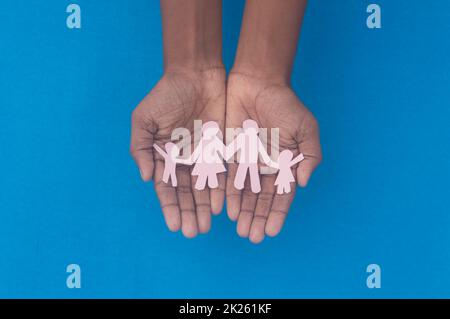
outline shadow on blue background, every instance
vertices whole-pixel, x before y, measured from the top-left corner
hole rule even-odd
[[[449,210],[449,112],[450,30],[448,21],[449,1],[424,2],[416,0],[373,1],[382,5],[382,30],[370,30],[365,26],[367,1],[311,1],[306,15],[293,77],[293,87],[319,120],[325,159],[307,189],[299,190],[284,230],[277,238],[267,239],[259,246],[237,237],[234,224],[223,214],[214,219],[211,234],[188,240],[167,230],[152,185],[142,183],[128,151],[131,111],[159,79],[162,71],[162,49],[158,1],[77,1],[82,9],[82,30],[70,30],[65,26],[67,1],[7,1],[0,5],[0,297],[376,297],[450,297]],[[228,69],[232,64],[238,38],[244,1],[224,1],[224,59]],[[66,287],[66,265],[78,263],[82,270],[82,288],[71,290]],[[366,266],[371,263],[380,264],[382,271],[382,289],[366,288]]]

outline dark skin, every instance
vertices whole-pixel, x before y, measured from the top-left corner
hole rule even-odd
[[[153,142],[163,148],[165,143],[170,141],[172,130],[181,127],[188,128],[193,135],[194,120],[217,121],[223,130],[225,114],[225,83],[226,75],[221,56],[222,47],[221,40],[221,0],[202,0],[188,1],[162,0],[161,4],[163,28],[164,54],[164,74],[158,83],[133,112],[132,125],[131,152],[140,170],[142,179],[147,181],[153,178],[156,190],[168,228],[172,231],[180,231],[188,238],[194,237],[199,233],[207,233],[211,226],[211,214],[217,214],[222,211],[225,193],[225,174],[219,176],[219,188],[199,191],[194,189],[196,178],[190,175],[191,167],[178,164],[176,173],[179,185],[175,188],[161,181],[165,163],[159,153],[153,151]]]
[[[155,87],[133,112],[131,152],[145,181],[153,178],[168,228],[173,231],[181,229],[184,235],[189,238],[208,231],[211,225],[211,215],[222,211],[226,187],[227,211],[230,219],[237,222],[237,232],[242,237],[248,237],[252,243],[260,243],[266,235],[275,236],[280,232],[296,191],[282,195],[275,194],[274,182],[277,175],[261,175],[262,191],[258,194],[251,193],[248,180],[244,189],[239,191],[232,187],[237,164],[228,164],[227,178],[223,173],[219,177],[219,189],[194,190],[195,178],[190,174],[191,167],[179,165],[177,169],[178,187],[174,188],[161,181],[164,164],[161,157],[150,147],[155,143],[161,146],[170,140],[171,131],[178,127],[185,127],[193,131],[193,120],[216,121],[222,127],[240,127],[245,119],[253,119],[262,127],[269,128],[280,127],[280,150],[291,149],[295,155],[302,151],[306,159],[293,169],[299,185],[306,186],[311,175],[322,159],[317,121],[297,97],[290,87],[290,77],[302,20],[307,0],[247,0],[235,63],[227,81],[221,57],[221,0],[195,0],[187,1],[161,0],[163,23],[164,53],[164,75]]]
[[[272,128],[280,128],[280,150],[289,149],[296,155],[302,152],[306,158],[298,166],[293,168],[299,185],[305,187],[312,173],[322,159],[317,121],[312,114],[302,103],[290,87],[290,78],[302,21],[306,5],[306,0],[288,0],[284,1],[264,0],[247,0],[235,63],[228,79],[227,92],[226,127],[239,127],[244,119],[250,118],[258,122],[259,127]],[[227,184],[227,208],[230,219],[237,221],[237,232],[242,237],[248,237],[252,243],[260,243],[266,235],[275,237],[281,230],[295,194],[295,187],[289,194],[277,195],[274,183],[277,175],[261,175],[262,191],[257,195],[250,191],[248,183],[242,191],[235,190],[232,183],[236,170],[236,164],[231,164],[228,171]]]

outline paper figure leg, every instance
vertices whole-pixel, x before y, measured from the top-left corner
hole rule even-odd
[[[261,189],[259,174],[258,165],[256,164],[251,164],[249,168],[250,172],[250,179],[251,189],[253,193],[258,193],[262,190]]]
[[[168,183],[169,179],[170,174],[171,175],[170,171],[166,168],[165,168],[163,173],[163,177],[162,178],[163,182]]]
[[[236,189],[241,190],[244,188],[245,179],[246,179],[247,172],[249,165],[240,163],[237,170],[234,182],[234,185]]]
[[[218,186],[218,181],[217,174],[212,174],[212,175],[208,177],[208,184],[209,188],[214,189],[212,188],[217,188]]]
[[[171,172],[170,175],[170,177],[172,182],[172,186],[175,187],[177,186],[177,179],[176,174],[175,172]]]
[[[195,189],[199,190],[203,190],[205,188],[207,179],[207,175],[201,174],[197,176],[197,180],[195,185]]]

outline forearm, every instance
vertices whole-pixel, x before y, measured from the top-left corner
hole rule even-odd
[[[206,69],[223,67],[222,56],[222,42],[221,27],[222,7],[221,0],[191,0],[187,1],[171,0],[161,0],[161,7],[163,31],[164,63],[164,68],[166,72],[182,70],[190,70],[201,71]]]
[[[307,0],[247,0],[242,25],[238,48],[234,65],[232,71],[269,79],[274,82],[289,83],[292,66],[294,59],[301,25],[306,6]]]

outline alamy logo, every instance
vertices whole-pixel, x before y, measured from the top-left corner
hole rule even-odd
[[[380,5],[376,4],[370,4],[367,8],[367,13],[371,13],[370,14],[367,19],[366,23],[368,28],[371,29],[380,29],[381,27],[381,9]]]
[[[67,266],[66,271],[69,275],[66,280],[66,284],[69,289],[77,288],[81,288],[81,269],[79,265],[77,264],[71,264]]]
[[[366,283],[367,287],[370,289],[377,288],[381,288],[381,267],[377,264],[371,264],[367,266],[366,272],[370,274],[367,278]]]
[[[66,11],[66,12],[71,14],[66,18],[66,24],[69,29],[80,29],[81,27],[81,9],[79,5],[77,4],[71,4],[67,6]]]
[[[66,24],[69,29],[81,29],[81,7],[77,4],[69,4],[66,9],[66,12],[71,14],[67,17]],[[370,13],[366,21],[366,24],[369,29],[381,29],[381,9],[380,5],[376,4],[369,4],[367,7],[367,13]]]

